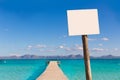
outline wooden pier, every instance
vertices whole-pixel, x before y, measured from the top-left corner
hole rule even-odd
[[[58,65],[58,62],[56,61],[50,61],[46,69],[36,80],[68,80],[68,79],[64,74]]]

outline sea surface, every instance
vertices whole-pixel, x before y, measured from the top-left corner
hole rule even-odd
[[[21,59],[19,60],[0,60],[0,80],[35,80],[45,69],[47,65],[47,62],[50,60],[40,59]],[[91,62],[91,66],[92,76],[93,80],[120,80],[120,59],[107,59],[109,60],[105,59],[104,60],[102,59],[92,59]],[[86,80],[85,75],[84,65],[84,61],[82,59],[80,60],[73,60],[69,59],[71,60],[59,60],[60,62],[59,67],[60,65],[60,67],[69,79],[70,80]]]

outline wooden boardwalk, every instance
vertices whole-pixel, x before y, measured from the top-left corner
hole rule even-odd
[[[69,80],[67,78],[59,67],[57,61],[50,61],[49,64],[46,69],[42,74],[43,75],[41,75],[35,80]]]

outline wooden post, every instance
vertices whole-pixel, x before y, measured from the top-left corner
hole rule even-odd
[[[85,68],[86,76],[86,80],[92,80],[91,69],[90,64],[90,60],[88,46],[88,39],[87,35],[82,35],[83,48],[84,54],[84,60]]]

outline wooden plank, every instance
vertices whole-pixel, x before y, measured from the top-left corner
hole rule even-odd
[[[69,80],[67,78],[59,67],[57,61],[50,61],[49,64],[46,69],[42,74],[43,75],[41,75],[35,80]]]

